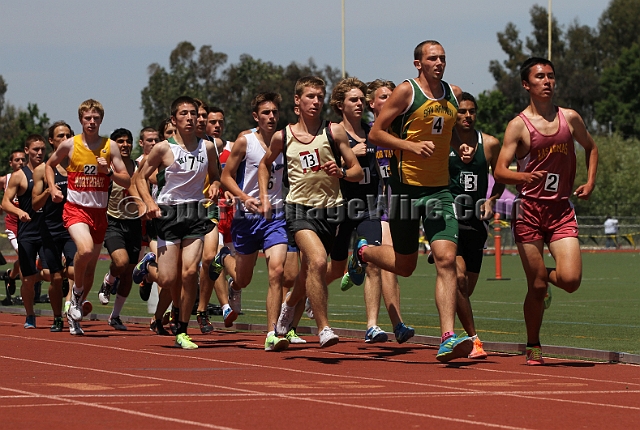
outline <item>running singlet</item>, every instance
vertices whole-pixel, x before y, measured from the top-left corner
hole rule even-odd
[[[41,240],[40,225],[42,218],[42,209],[36,212],[32,207],[33,174],[33,173],[29,167],[23,166],[22,170],[27,180],[28,185],[26,190],[22,195],[17,196],[20,208],[30,215],[31,220],[27,222],[18,221],[18,237],[20,242],[25,241]]]
[[[449,172],[451,180],[449,188],[454,198],[459,195],[467,195],[471,197],[473,207],[463,206],[467,209],[471,209],[475,208],[475,203],[481,199],[485,199],[488,187],[488,166],[484,151],[483,144],[482,133],[476,130],[477,136],[477,146],[473,158],[468,164],[463,162],[460,158],[459,154],[452,147],[449,157]]]
[[[18,218],[15,214],[6,213],[5,218],[5,226],[6,230],[13,231],[11,232],[17,233],[18,223]],[[9,183],[10,178],[12,173],[8,173],[6,176],[5,191]],[[12,202],[16,207],[20,207],[18,203],[17,198]]]
[[[357,159],[364,173],[364,178],[357,183],[348,181],[344,179],[340,179],[341,189],[343,196],[347,201],[353,199],[364,199],[366,202],[366,196],[377,196],[379,192],[379,187],[380,177],[376,157],[376,146],[370,143],[368,137],[370,129],[363,124],[363,126],[366,136],[365,142],[366,146],[366,154],[362,156],[358,156]],[[347,134],[351,149],[360,143],[348,133]]]
[[[523,184],[516,186],[522,197],[540,200],[567,200],[571,195],[576,172],[576,158],[573,137],[565,118],[560,109],[556,107],[559,125],[558,130],[552,135],[544,135],[537,131],[523,113],[519,114],[530,132],[530,149],[528,154],[518,161],[518,172],[548,171],[545,178],[533,184]]]
[[[190,202],[197,202],[203,200],[203,189],[208,171],[208,159],[205,140],[199,139],[197,148],[191,152],[184,149],[172,137],[167,141],[170,143],[169,147],[173,154],[174,160],[172,164],[157,174],[158,189],[157,204],[174,205]]]
[[[426,187],[441,187],[448,186],[449,177],[448,166],[448,157],[452,132],[456,119],[458,104],[457,100],[449,84],[441,82],[444,93],[442,97],[438,99],[428,98],[414,79],[409,79],[413,92],[412,101],[407,110],[393,121],[390,130],[393,135],[402,139],[413,142],[426,141],[433,141],[435,148],[433,153],[430,157],[424,158],[409,151],[395,150],[391,165],[392,174],[403,184]]]
[[[76,135],[73,139],[73,151],[67,168],[68,176],[68,190],[67,201],[80,207],[95,208],[107,208],[109,185],[111,181],[109,176],[98,171],[97,157],[102,157],[107,161],[107,165],[111,165],[110,142],[109,138],[103,138],[99,147],[93,150],[88,149],[83,142],[82,135]]]
[[[339,180],[337,177],[327,175],[321,167],[324,163],[335,159],[333,151],[327,135],[327,128],[323,125],[321,134],[315,136],[310,143],[302,143],[294,135],[289,124],[289,131],[286,135],[285,149],[289,184],[289,191],[285,202],[289,204],[297,204],[317,208],[337,207],[343,203]]]
[[[64,199],[58,203],[54,203],[49,195],[44,207],[44,221],[41,228],[45,228],[53,238],[70,238],[68,230],[64,228],[63,221],[63,216],[64,204],[67,200],[68,188],[68,176],[61,174],[57,167],[53,169],[54,171],[55,183],[60,189]]]
[[[260,195],[258,180],[258,167],[266,152],[255,133],[245,135],[247,143],[246,152],[244,158],[238,167],[236,174],[236,182],[241,190],[249,196],[254,198],[259,199]],[[272,164],[268,186],[268,192],[271,205],[274,209],[278,209],[282,208],[282,179],[284,168],[284,157],[281,152]]]

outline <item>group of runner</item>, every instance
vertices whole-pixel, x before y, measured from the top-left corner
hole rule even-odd
[[[45,164],[43,137],[30,136],[25,143],[26,165],[21,166],[19,150],[10,157],[14,173],[7,179],[2,209],[18,218],[18,252],[27,328],[36,327],[32,287],[40,278],[51,279],[50,295],[54,317],[53,331],[61,331],[64,312],[72,335],[84,334],[79,323],[92,306],[85,300],[93,282],[97,259],[103,243],[112,258],[98,295],[104,306],[116,295],[108,324],[117,330],[127,330],[119,315],[134,283],[140,284],[140,295],[147,300],[154,282],[159,286],[158,306],[149,328],[165,336],[168,323],[178,348],[198,348],[186,331],[198,295],[197,320],[202,334],[213,331],[206,308],[214,290],[221,306],[225,327],[231,327],[241,311],[241,291],[250,285],[259,250],[263,250],[268,270],[266,351],[281,351],[293,343],[304,343],[295,330],[306,307],[317,325],[320,347],[328,347],[340,341],[329,324],[327,284],[340,278],[342,291],[363,284],[367,324],[365,343],[387,342],[388,336],[377,324],[382,296],[398,343],[407,342],[416,332],[401,319],[398,276],[409,277],[417,266],[420,226],[428,239],[436,272],[435,295],[442,337],[436,358],[443,362],[462,357],[487,357],[476,331],[469,297],[477,284],[492,208],[507,184],[517,184],[520,194],[512,225],[529,286],[524,305],[527,336],[526,360],[529,365],[543,364],[539,334],[544,310],[550,301],[549,282],[571,293],[580,286],[581,270],[578,229],[569,195],[587,199],[595,186],[598,151],[577,112],[554,106],[555,71],[550,61],[532,57],[521,66],[522,85],[530,94],[530,105],[508,125],[502,147],[497,139],[475,129],[477,106],[474,97],[443,80],[447,57],[441,44],[431,39],[416,46],[413,60],[419,76],[398,85],[379,79],[367,84],[354,77],[336,83],[330,96],[331,107],[342,120],[338,124],[322,120],[327,85],[318,77],[303,77],[295,84],[294,103],[298,121],[277,131],[281,95],[270,92],[256,94],[251,106],[256,128],[240,133],[234,142],[223,141],[224,111],[184,95],[171,104],[171,116],[156,129],[146,128],[139,133],[144,155],[132,161],[133,135],[126,129],[115,130],[107,140],[98,134],[105,111],[96,100],[85,100],[78,110],[82,133],[74,136],[66,122],[55,123],[48,132],[54,152]],[[589,181],[572,192],[576,162],[574,139],[585,149]],[[558,267],[545,268],[543,253],[546,243]],[[65,278],[74,280],[63,309],[63,285]],[[497,182],[488,194],[488,174],[491,169]],[[456,313],[466,332],[454,333]],[[367,108],[374,112],[373,124],[363,121]],[[35,265],[38,253],[46,270]],[[515,156],[518,171],[508,169]]]

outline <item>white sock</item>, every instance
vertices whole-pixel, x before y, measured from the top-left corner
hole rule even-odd
[[[230,308],[230,305],[228,304],[226,304],[222,306],[223,313],[228,309]]]
[[[273,331],[268,332],[267,334],[267,338],[271,336],[271,335],[275,335],[275,331],[271,330]]]
[[[121,311],[126,301],[127,297],[122,296],[118,294],[117,293],[116,297],[111,315],[111,318],[119,317]]]
[[[105,281],[110,285],[113,285],[116,281],[117,277],[114,277],[109,271],[106,275],[105,277]]]
[[[79,289],[74,282],[73,289],[73,293],[77,295],[82,295],[82,294],[84,291],[84,289]]]

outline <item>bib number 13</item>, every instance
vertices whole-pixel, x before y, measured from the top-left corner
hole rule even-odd
[[[547,173],[547,174],[544,187],[545,191],[556,192],[558,191],[559,182],[560,178],[560,175],[555,173]]]

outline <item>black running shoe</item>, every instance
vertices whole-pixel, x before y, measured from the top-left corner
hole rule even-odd
[[[142,282],[140,285],[139,294],[140,294],[140,298],[145,302],[149,300],[150,295],[153,284],[153,283],[146,282]]]
[[[50,328],[50,332],[62,332],[63,330],[63,320],[61,316],[59,317],[55,317],[54,320],[53,324]]]

